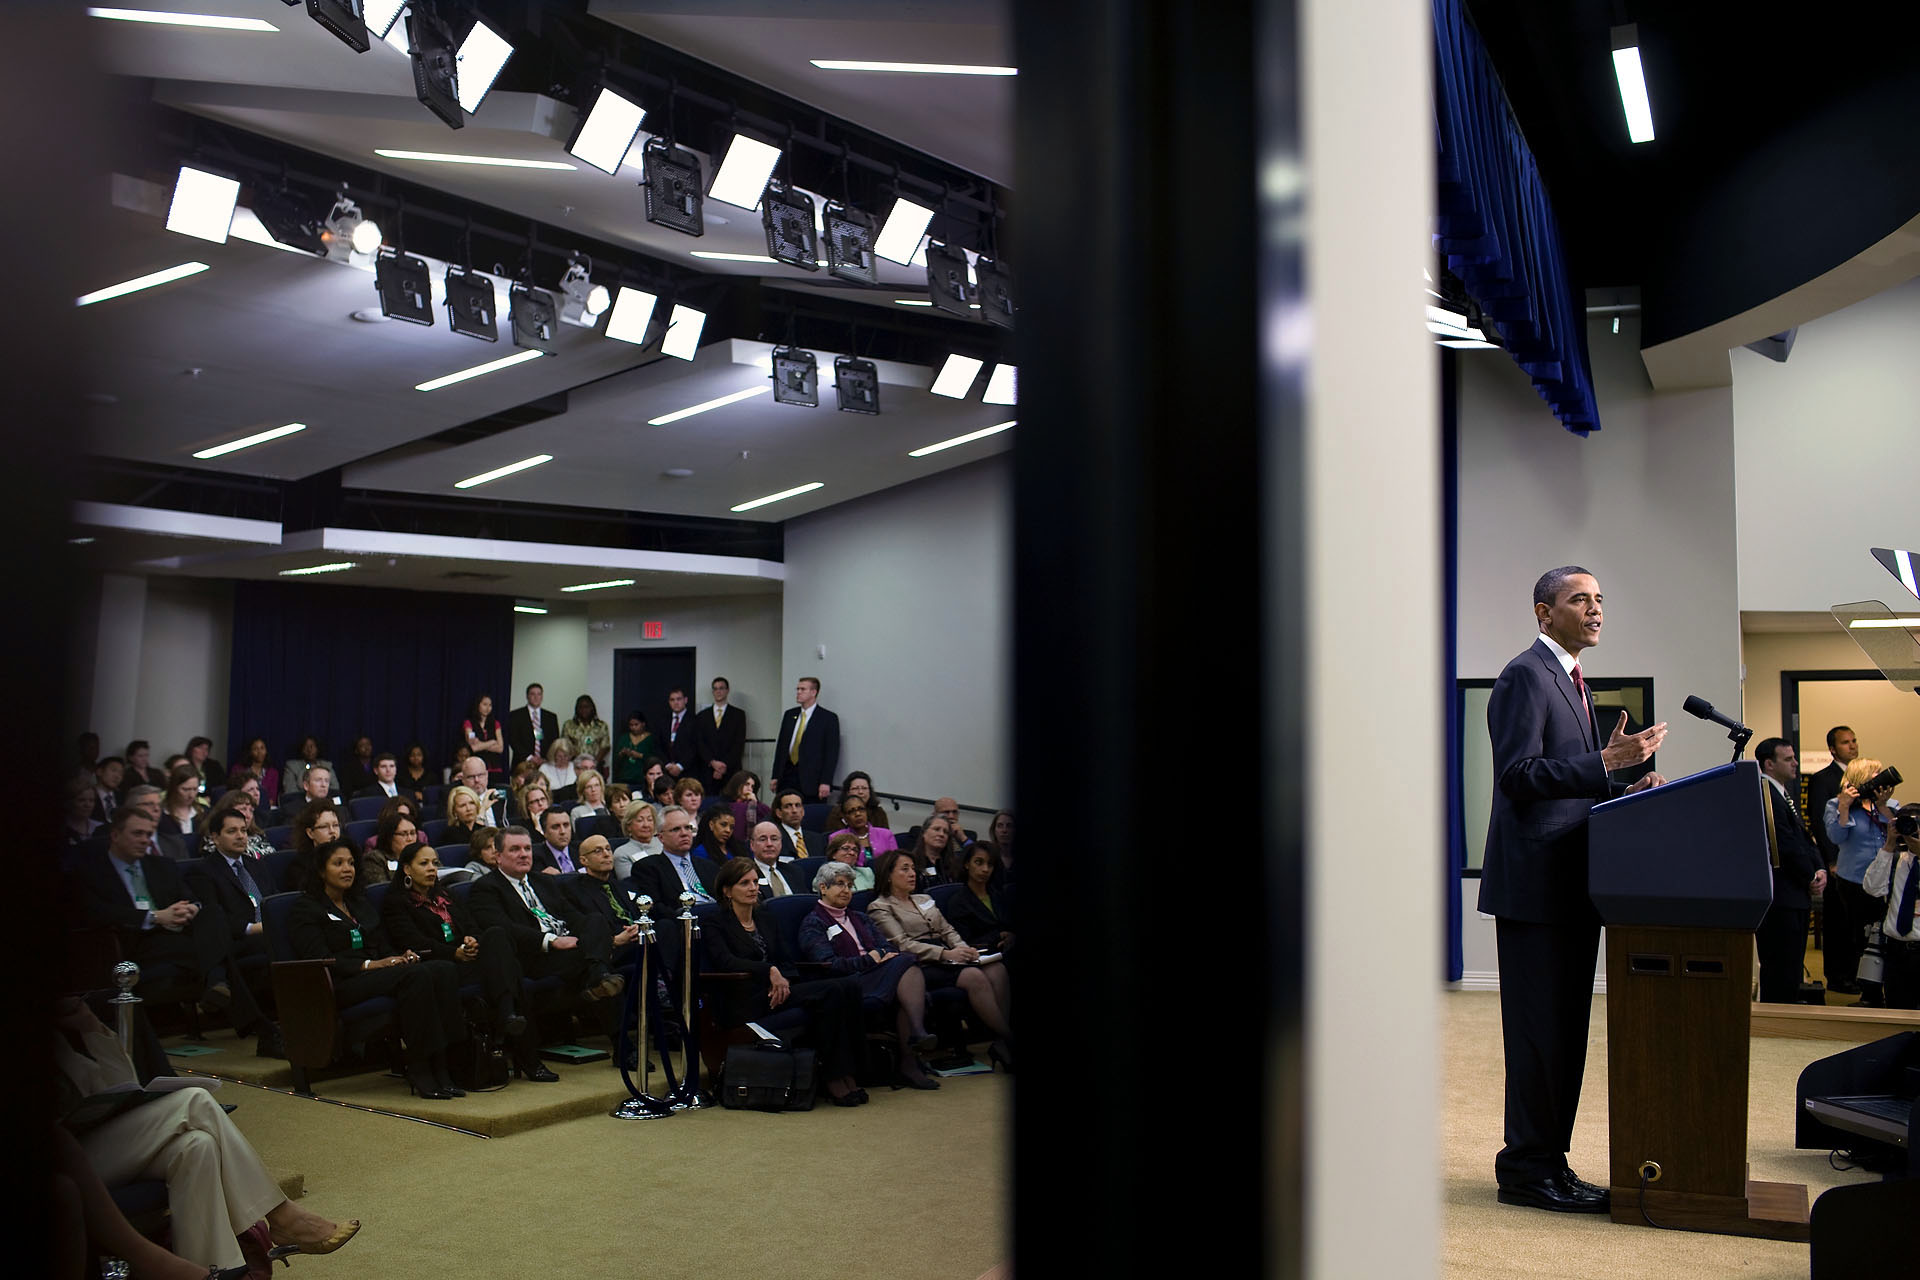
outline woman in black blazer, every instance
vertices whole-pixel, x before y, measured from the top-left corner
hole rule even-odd
[[[331,960],[336,1000],[345,1006],[382,996],[392,996],[406,1053],[406,1076],[411,1090],[423,1098],[442,1100],[465,1095],[452,1084],[447,1055],[449,1047],[465,1040],[467,1033],[457,994],[457,976],[453,964],[395,948],[363,893],[354,892],[358,854],[350,843],[336,840],[319,846],[298,871],[303,897],[290,908],[288,924],[291,948],[298,959]]]
[[[858,980],[848,976],[794,983],[790,976],[792,961],[766,912],[758,908],[760,889],[754,859],[734,858],[724,863],[715,886],[722,905],[718,917],[700,930],[707,971],[747,974],[745,981],[714,981],[704,988],[708,1010],[718,1026],[731,1029],[752,1021],[772,1032],[806,1025],[828,1092],[836,1106],[856,1106],[869,1100],[854,1078],[862,1047],[862,996]]]
[[[428,959],[454,963],[458,985],[480,983],[495,1031],[509,1042],[518,1041],[527,1032],[527,1020],[517,1010],[523,974],[505,927],[480,928],[466,907],[438,885],[440,866],[434,847],[416,842],[402,850],[398,868],[380,909],[381,921],[392,944]]]
[[[1008,952],[1013,943],[1009,890],[1002,884],[996,884],[1001,867],[999,851],[993,843],[981,840],[969,851],[961,869],[964,887],[949,898],[943,914],[969,945],[982,952]]]

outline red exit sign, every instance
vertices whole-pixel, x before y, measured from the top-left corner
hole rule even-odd
[[[643,621],[642,625],[643,633],[643,639],[650,640],[658,640],[664,638],[664,624],[660,621]]]

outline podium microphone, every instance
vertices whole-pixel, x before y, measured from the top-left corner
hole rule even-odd
[[[1713,722],[1729,730],[1729,738],[1734,744],[1733,760],[1737,762],[1753,731],[1743,724],[1717,711],[1710,703],[1696,695],[1688,695],[1683,704],[1683,710],[1692,716]]]

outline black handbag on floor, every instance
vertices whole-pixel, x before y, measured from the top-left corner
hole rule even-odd
[[[493,1091],[505,1088],[509,1081],[509,1066],[503,1044],[490,1033],[472,1029],[467,1041],[449,1052],[451,1073],[459,1087],[469,1092]]]
[[[812,1110],[815,1096],[815,1051],[774,1042],[733,1045],[726,1052],[718,1093],[723,1106],[729,1109],[755,1109],[767,1111]]]

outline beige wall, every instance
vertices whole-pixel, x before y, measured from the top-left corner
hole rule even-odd
[[[1871,669],[1871,664],[1858,646],[1836,626],[1831,632],[1809,633],[1748,633],[1743,636],[1743,660],[1745,672],[1741,720],[1754,729],[1757,737],[1784,734],[1779,680],[1783,670]],[[1805,735],[1804,747],[1824,752],[1824,726],[1817,726]]]
[[[1825,734],[1836,723],[1855,728],[1864,753],[1900,768],[1913,781],[1897,797],[1909,801],[1920,794],[1920,699],[1901,692],[1885,679],[1832,682],[1808,682],[1801,684],[1801,761],[1805,772],[1826,765]],[[1749,633],[1744,641],[1747,674],[1744,719],[1760,737],[1784,733],[1779,682],[1782,670],[1873,670],[1859,646],[1837,629],[1830,633]]]

